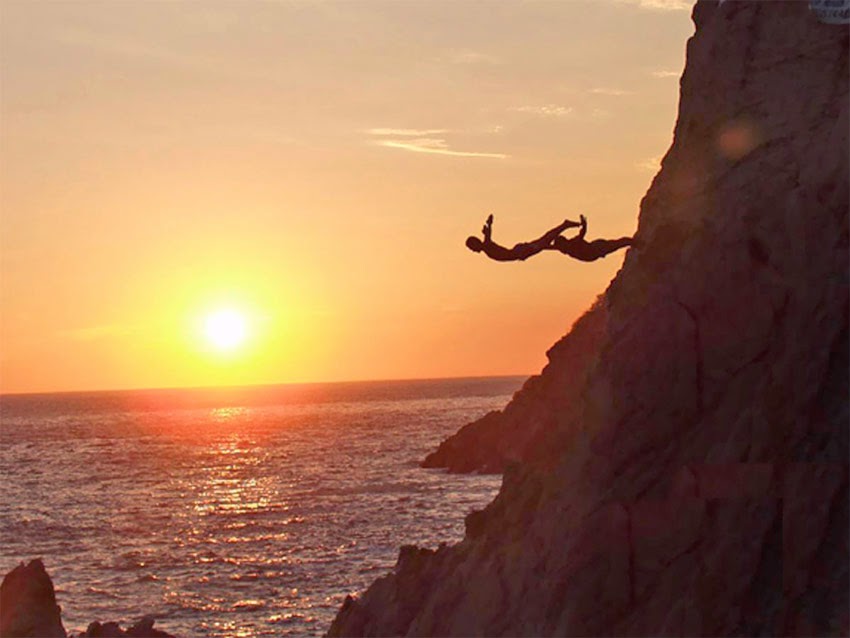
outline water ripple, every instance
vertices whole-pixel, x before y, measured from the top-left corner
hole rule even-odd
[[[55,582],[67,629],[80,630],[93,620],[133,621],[143,614],[154,614],[162,627],[177,634],[215,636],[322,635],[346,594],[360,590],[394,565],[399,545],[411,543],[432,547],[462,538],[464,514],[490,501],[501,483],[499,477],[450,475],[417,467],[416,461],[462,424],[508,402],[505,392],[483,396],[358,400],[293,405],[217,406],[101,412],[77,406],[67,414],[5,411],[0,436],[0,543],[5,571],[21,560],[42,556]]]

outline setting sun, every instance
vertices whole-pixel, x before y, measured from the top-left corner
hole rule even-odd
[[[205,337],[212,345],[221,350],[232,350],[241,344],[246,336],[246,323],[243,315],[234,310],[227,309],[214,312],[206,318],[204,328]]]

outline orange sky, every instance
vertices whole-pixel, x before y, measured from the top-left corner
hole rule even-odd
[[[638,205],[671,138],[686,38],[691,34],[690,3],[679,0],[594,0],[590,2],[303,2],[289,3],[61,3],[3,2],[0,24],[0,391],[15,392],[537,373],[545,363],[545,352],[604,288],[622,263],[622,252],[588,265],[552,252],[521,263],[497,263],[465,250],[463,242],[491,211],[496,215],[494,239],[508,245],[537,236],[566,217],[589,216],[589,238],[630,234],[636,229]],[[223,306],[241,311],[249,325],[245,346],[223,354],[203,343],[203,317]]]

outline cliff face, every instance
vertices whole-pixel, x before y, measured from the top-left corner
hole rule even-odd
[[[424,467],[444,467],[454,472],[503,471],[507,463],[536,457],[547,448],[547,435],[586,391],[584,375],[595,367],[596,357],[614,338],[606,324],[617,291],[630,297],[627,301],[650,302],[645,287],[664,284],[683,296],[666,295],[662,307],[641,308],[619,303],[620,321],[659,317],[670,312],[669,302],[691,303],[714,332],[737,330],[710,315],[721,310],[722,296],[742,325],[751,324],[748,306],[738,302],[755,289],[756,322],[764,321],[764,296],[785,288],[805,295],[804,271],[780,285],[771,268],[794,272],[809,252],[819,252],[835,238],[836,229],[820,222],[831,188],[839,202],[848,178],[835,163],[847,158],[845,114],[847,86],[846,27],[820,25],[804,6],[759,11],[736,4],[699,7],[694,16],[698,30],[689,47],[675,140],[642,205],[638,236],[650,244],[639,253],[634,249],[610,291],[547,354],[549,363],[541,375],[532,377],[503,412],[495,412],[461,429],[424,460]],[[744,343],[741,358],[767,336],[764,330],[748,342],[746,333],[724,349]],[[677,330],[691,331],[677,316],[671,319]],[[680,395],[683,388],[664,385],[664,392]],[[728,278],[733,276],[747,280],[746,288]],[[688,377],[693,377],[694,364],[687,363]],[[666,339],[659,347],[679,346]],[[705,351],[719,345],[706,341]],[[689,312],[680,306],[673,314]],[[808,201],[792,201],[806,195]]]
[[[630,250],[620,273],[600,300],[549,353],[549,365],[517,394],[508,408],[462,430],[428,463],[460,470],[506,468],[502,490],[486,510],[469,515],[465,540],[437,551],[403,548],[395,572],[375,582],[359,600],[348,599],[331,628],[330,635],[848,635],[848,610],[848,384],[848,28],[819,23],[802,2],[707,2],[694,7],[695,36],[689,41],[674,141],[641,205],[638,234],[643,247]]]

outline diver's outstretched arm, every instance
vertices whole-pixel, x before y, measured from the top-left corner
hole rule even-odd
[[[482,226],[482,231],[484,238],[484,243],[491,243],[493,216],[491,213],[487,218],[483,227]]]
[[[586,234],[587,230],[587,221],[584,215],[582,213],[580,216],[580,225],[581,229],[579,233],[576,238],[577,239],[583,240]]]

